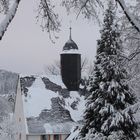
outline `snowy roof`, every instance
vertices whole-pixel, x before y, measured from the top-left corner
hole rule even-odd
[[[74,50],[72,49],[77,50],[78,50],[78,47],[76,43],[70,38],[65,44],[63,48],[63,51],[68,50],[72,50],[70,49]]]
[[[18,74],[10,72],[4,70],[0,70],[0,109],[1,107],[0,112],[0,118],[4,116],[5,115],[10,114],[8,113],[13,113],[15,104],[15,100],[17,91],[18,79],[19,79],[18,76],[19,78]]]
[[[59,134],[57,133],[65,134],[69,134],[73,126],[74,126],[83,119],[83,114],[85,106],[84,94],[82,90],[78,92],[69,92],[65,87],[61,80],[61,76],[46,76],[48,77],[42,76],[27,76],[25,77],[21,77],[21,83],[24,94],[22,95],[24,104],[24,110],[27,121],[28,130],[29,134],[48,134],[52,133]]]
[[[64,50],[60,53],[63,54],[81,54],[81,52],[79,50],[75,49],[72,49],[68,50]]]
[[[27,122],[29,131],[29,135],[38,134],[38,135],[41,134],[70,134],[70,130],[77,124],[73,122],[57,123],[53,122],[45,123],[41,121],[39,121],[32,119],[33,120],[28,120]]]
[[[63,53],[70,54],[80,54],[80,50],[79,52],[77,44],[72,40],[72,38],[71,32],[72,28],[70,26],[70,32],[69,39],[65,44],[63,48],[63,50],[61,54],[65,54]]]

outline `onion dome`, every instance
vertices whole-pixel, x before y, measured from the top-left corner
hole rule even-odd
[[[63,51],[74,50],[78,50],[78,46],[77,45],[72,39],[71,34],[71,30],[72,28],[70,26],[70,34],[69,39],[65,44],[63,48]]]

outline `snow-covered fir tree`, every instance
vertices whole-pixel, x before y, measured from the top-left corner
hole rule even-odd
[[[105,14],[103,28],[100,32],[101,34],[101,39],[97,41],[97,52],[94,71],[94,78],[90,78],[90,91],[91,95],[87,99],[87,107],[84,115],[85,123],[81,130],[77,139],[84,140],[135,140],[136,125],[130,110],[126,109],[128,106],[134,104],[135,98],[129,87],[127,83],[127,74],[126,70],[122,67],[121,62],[120,51],[121,53],[122,49],[120,38],[120,35],[118,31],[117,26],[115,26],[115,13],[113,9],[113,3],[110,1],[107,9]]]

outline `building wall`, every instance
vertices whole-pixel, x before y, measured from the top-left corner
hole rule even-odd
[[[60,136],[60,140],[65,140],[68,135],[61,134]],[[50,135],[50,140],[54,140],[54,135]]]
[[[64,140],[69,136],[67,134],[63,135],[65,134],[62,135],[62,140]]]
[[[19,79],[17,90],[16,101],[15,105],[14,118],[16,125],[16,133],[15,140],[26,140],[26,123],[24,115],[23,102],[21,92],[20,80]]]
[[[41,136],[37,135],[28,135],[27,138],[27,140],[42,140]]]
[[[42,137],[43,136],[35,135],[28,135],[27,138],[27,140],[43,140]],[[63,135],[60,136],[60,140],[65,140],[68,135],[61,134]],[[48,138],[48,140],[54,140],[54,135],[49,135]]]

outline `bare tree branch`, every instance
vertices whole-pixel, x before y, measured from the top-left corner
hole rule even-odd
[[[128,9],[125,4],[124,0],[116,0],[119,4],[127,18],[134,28],[139,32],[140,32],[140,25],[136,20],[132,14],[131,16],[131,13],[126,9]]]
[[[48,75],[60,75],[60,62],[58,61],[54,61],[54,64],[48,65],[44,67],[44,72]]]
[[[80,14],[83,8],[86,8],[86,6],[89,1],[90,0],[86,0],[82,6],[81,7],[77,15],[77,19]]]
[[[50,74],[51,75],[60,75],[61,73],[61,68],[60,63],[57,59],[56,61],[53,62],[55,63],[48,65],[47,64],[44,68],[44,72],[48,75]],[[88,63],[88,58],[85,57],[81,59],[81,71],[82,73],[87,72],[87,74],[90,74],[93,70],[93,66],[92,68],[91,64]]]
[[[40,21],[42,30],[44,31],[45,29],[49,34],[50,38],[52,41],[54,43],[51,37],[52,37],[52,34],[50,33],[53,33],[54,37],[57,38],[57,36],[55,36],[54,32],[59,32],[60,30],[60,22],[58,18],[58,13],[57,15],[54,11],[55,6],[51,4],[53,3],[50,2],[50,0],[40,0],[39,8],[38,9],[38,13],[37,20]]]
[[[88,59],[86,57],[82,59],[81,62],[81,71],[85,71],[88,67]]]

